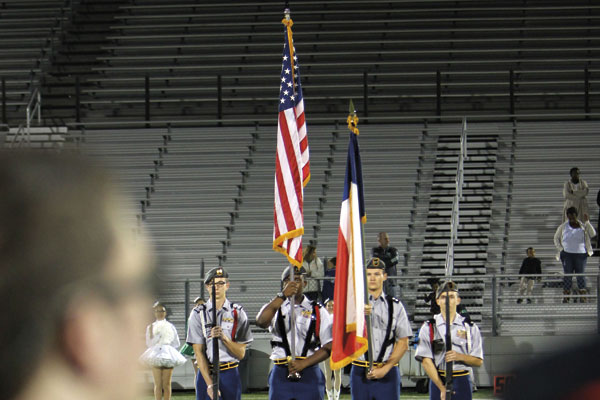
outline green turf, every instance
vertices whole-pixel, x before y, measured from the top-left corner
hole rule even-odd
[[[404,400],[429,399],[427,394],[419,394],[410,389],[405,389],[399,399]],[[242,400],[267,400],[268,396],[267,392],[255,392],[257,393],[242,394]],[[474,393],[473,399],[485,399],[490,400],[494,399],[491,389],[480,389],[478,392]],[[195,396],[193,392],[174,392],[172,398],[179,400],[195,400]],[[350,400],[351,398],[350,394],[343,394],[341,397],[342,400]],[[147,396],[142,400],[153,400],[154,396]]]

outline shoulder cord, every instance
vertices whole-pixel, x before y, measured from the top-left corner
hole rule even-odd
[[[206,328],[206,319],[204,313],[205,313],[205,309],[203,306],[200,312],[199,312],[201,323],[203,333],[207,340],[208,340],[208,338]]]
[[[283,320],[283,317],[281,312],[281,308],[277,311],[276,322],[277,326],[280,336],[282,340],[281,344],[284,349],[286,356],[290,356],[291,354],[290,348],[289,345],[287,338],[287,333],[285,328],[285,324]]]
[[[320,316],[319,307],[317,303],[313,301],[313,310],[311,316],[311,320],[306,336],[304,345],[302,350],[301,357],[306,357],[306,356],[310,347],[314,348],[320,346],[319,334],[318,329],[320,329]],[[315,336],[316,340],[311,343],[313,335]]]
[[[235,339],[238,323],[238,312],[236,308],[233,308],[233,303],[232,305],[233,310],[232,312],[234,321],[233,323],[233,327],[231,333],[231,340],[235,342],[237,340]]]
[[[390,336],[392,328],[394,312],[394,307],[393,305],[394,301],[392,295],[387,295],[386,297],[388,304],[388,322],[384,339],[376,362],[379,363],[383,362],[383,358],[387,349],[387,347],[393,343],[393,339]]]

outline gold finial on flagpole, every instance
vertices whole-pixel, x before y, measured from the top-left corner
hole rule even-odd
[[[349,114],[347,118],[348,127],[350,131],[357,135],[359,134],[359,131],[357,127],[359,119],[356,112],[352,99],[351,98],[349,105]]]

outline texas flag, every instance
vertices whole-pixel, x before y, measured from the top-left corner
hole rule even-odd
[[[345,366],[367,351],[368,345],[364,312],[365,298],[364,266],[362,238],[362,223],[366,222],[366,217],[364,201],[361,164],[358,141],[357,117],[348,116],[348,120],[351,131],[349,142],[343,198],[340,215],[340,222],[338,238],[334,301],[333,341],[330,363],[332,369],[337,369]]]

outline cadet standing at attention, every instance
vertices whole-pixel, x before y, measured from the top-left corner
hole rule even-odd
[[[398,399],[400,395],[401,379],[398,364],[408,348],[408,339],[412,334],[410,324],[405,310],[401,302],[383,291],[384,282],[387,278],[385,262],[378,258],[372,258],[367,265],[367,285],[369,296],[369,305],[365,305],[365,314],[372,316],[372,343],[374,364],[372,370],[368,370],[369,364],[365,353],[357,360],[352,362],[352,367],[350,383],[352,398],[357,400],[362,399],[377,400]]]
[[[214,361],[212,339],[219,339],[219,383],[220,399],[225,400],[241,400],[241,381],[238,368],[239,361],[244,358],[247,344],[253,340],[246,313],[240,305],[231,302],[225,297],[230,285],[228,274],[224,268],[217,267],[212,269],[206,274],[204,282],[211,297],[206,303],[195,307],[190,317],[186,342],[192,344],[200,373],[196,374],[196,400],[212,399],[213,391],[213,378],[211,374],[212,367],[209,363]],[[217,323],[213,322],[212,311],[216,304],[217,310]],[[212,288],[215,284],[215,294],[216,300],[212,298]]]
[[[272,335],[272,350],[271,359],[275,364],[269,375],[269,400],[323,400],[325,391],[325,378],[318,364],[330,356],[332,336],[332,322],[329,314],[323,306],[316,302],[310,300],[302,293],[307,284],[304,276],[306,272],[303,267],[294,267],[294,281],[290,281],[291,265],[283,271],[281,278],[282,289],[271,302],[263,306],[257,315],[256,322],[260,328],[268,328]],[[292,350],[290,346],[292,326],[290,316],[291,306],[290,297],[294,295],[295,331],[295,360],[291,360]]]
[[[430,320],[424,322],[419,333],[419,343],[416,351],[415,358],[422,363],[423,368],[430,379],[429,391],[431,400],[446,400],[445,385],[446,362],[453,361],[453,389],[452,400],[472,400],[472,386],[469,376],[472,367],[480,367],[483,362],[482,340],[479,328],[475,324],[467,322],[461,315],[456,312],[457,306],[461,300],[458,293],[458,286],[452,281],[446,281],[440,284],[436,293],[437,301],[442,313],[436,315]],[[446,328],[445,313],[447,300],[449,303],[452,346],[452,350],[447,352],[445,342]]]

